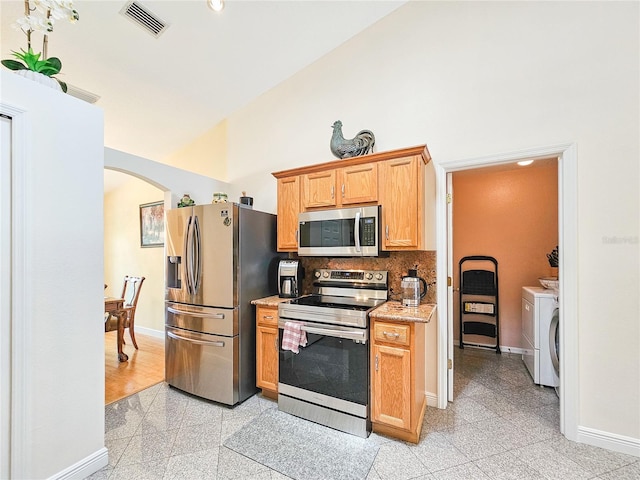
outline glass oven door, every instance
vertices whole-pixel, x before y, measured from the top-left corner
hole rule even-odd
[[[366,418],[368,414],[369,392],[369,362],[368,329],[354,328],[308,322],[299,322],[306,333],[307,346],[300,346],[298,354],[282,349],[282,343],[285,321],[281,319],[279,323],[279,392],[334,409],[343,411]]]

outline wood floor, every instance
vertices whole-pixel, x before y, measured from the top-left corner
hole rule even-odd
[[[119,362],[117,355],[117,331],[105,332],[104,340],[105,356],[105,405],[109,404],[163,381],[164,377],[164,340],[158,338],[140,334],[136,331],[136,339],[140,350],[134,349],[127,330],[125,333],[125,341],[124,352],[130,357],[127,362]]]

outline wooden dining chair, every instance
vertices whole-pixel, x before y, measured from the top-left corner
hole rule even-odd
[[[136,308],[142,285],[146,277],[126,276],[125,277],[121,296],[124,300],[123,313],[124,311],[124,328],[129,330],[130,336],[135,349],[139,349],[135,337],[134,324]]]

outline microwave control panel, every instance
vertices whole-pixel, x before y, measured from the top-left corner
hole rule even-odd
[[[375,217],[364,217],[361,222],[362,231],[361,246],[376,246],[376,232]]]

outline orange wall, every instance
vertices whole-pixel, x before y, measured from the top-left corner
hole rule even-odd
[[[521,347],[521,286],[539,286],[538,277],[552,275],[546,255],[558,244],[558,215],[557,160],[537,161],[530,166],[507,170],[478,169],[453,173],[453,237],[454,287],[459,288],[458,263],[462,257],[472,255],[484,255],[496,258],[498,265],[500,328],[500,345],[504,347]],[[456,289],[454,297],[454,338],[459,341],[459,293]],[[494,343],[494,339],[483,337],[487,343]],[[468,335],[464,340],[471,341]]]

